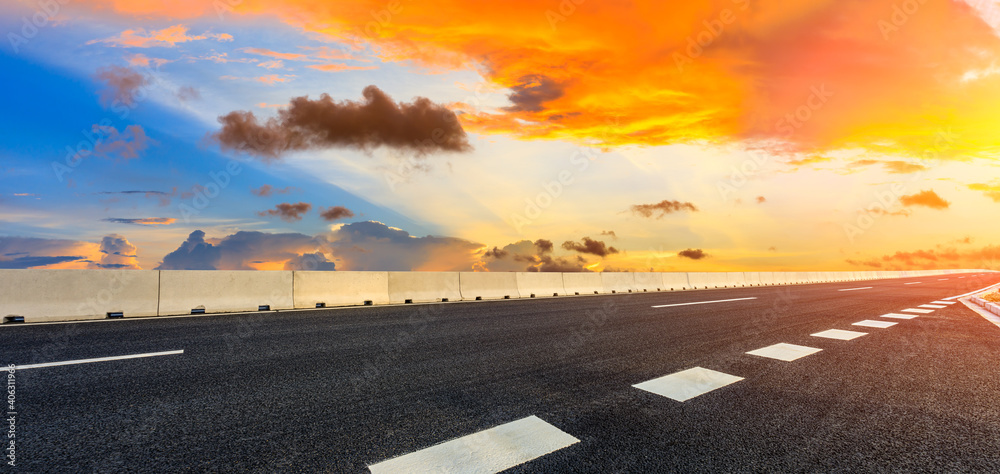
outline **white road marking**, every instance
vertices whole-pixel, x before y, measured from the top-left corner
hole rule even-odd
[[[904,283],[904,285],[906,285],[919,284],[923,282],[910,282],[908,283]]]
[[[925,305],[920,305],[917,307],[921,308],[938,309],[946,308],[948,306],[944,305],[924,304]]]
[[[956,302],[954,301],[933,301],[930,303],[934,304],[949,305],[956,304]]]
[[[830,329],[822,332],[811,334],[811,336],[818,337],[841,340],[851,340],[868,334],[868,333],[853,331],[834,329]]]
[[[840,289],[836,291],[850,291],[861,290],[870,289],[874,287],[859,287],[861,288],[856,288]]]
[[[914,314],[907,314],[891,313],[887,313],[889,314],[884,314],[879,317],[887,318],[902,319],[908,320],[916,318],[918,316]]]
[[[853,323],[852,325],[865,327],[880,328],[888,328],[897,324],[898,323],[885,321],[868,320],[864,320],[859,322]]]
[[[960,276],[962,277],[958,277],[959,279],[966,278],[964,276]]]
[[[784,343],[777,344],[752,351],[746,352],[747,354],[776,359],[784,361],[792,361],[813,354],[823,349]]]
[[[699,367],[689,369],[633,385],[633,387],[682,402],[711,391],[731,384],[743,380],[743,377],[735,376],[712,370]]]
[[[943,298],[943,300],[953,300],[972,295],[989,290],[996,286],[1000,285],[1000,284],[995,284],[989,286],[960,295]]]
[[[944,279],[938,279],[938,281],[947,281],[948,279],[946,278]]]
[[[935,310],[931,309],[907,308],[909,309],[900,310],[903,312],[922,314],[928,314],[933,312]]]
[[[368,466],[371,473],[430,472],[494,473],[506,470],[579,442],[576,438],[534,416],[525,418],[452,440],[421,450]]]
[[[16,370],[23,370],[37,368],[60,366],[91,363],[111,361],[129,359],[151,357],[183,354],[183,350],[136,354],[128,355],[97,358],[45,363],[22,365],[16,366]]]
[[[704,304],[726,302],[736,301],[751,300],[758,299],[755,297],[748,297],[746,298],[741,298],[720,300],[706,301],[693,302],[673,304],[661,305],[655,305],[651,308],[658,308],[679,306],[692,305]]]

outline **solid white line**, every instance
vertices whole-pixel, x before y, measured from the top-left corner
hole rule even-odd
[[[736,301],[751,300],[758,299],[755,297],[749,297],[747,298],[741,298],[720,300],[706,301],[693,302],[673,304],[661,305],[655,305],[651,308],[658,308],[679,306],[692,305],[704,304],[726,302]]]
[[[447,472],[478,473],[493,473],[506,470],[579,442],[576,438],[534,416],[525,418],[452,440],[418,451],[371,465],[368,469],[374,474],[386,473]]]
[[[184,350],[169,351],[150,353],[137,354],[87,359],[76,360],[44,363],[15,366],[15,370],[24,370],[28,369],[59,366],[81,364],[111,361],[128,359],[152,357],[159,356],[183,354]]]
[[[908,283],[904,283],[904,285],[906,285],[919,284],[923,282],[910,282]]]
[[[996,286],[1000,285],[1000,284],[995,284],[965,294],[954,296],[943,298],[943,300],[952,300],[957,299],[979,293],[990,289]]]
[[[743,380],[743,378],[700,367],[696,367],[685,370],[637,384],[633,385],[633,387],[682,402],[736,382]]]
[[[836,290],[839,291],[850,291],[861,290],[870,289],[874,287],[859,287],[861,288],[856,288],[842,289]]]

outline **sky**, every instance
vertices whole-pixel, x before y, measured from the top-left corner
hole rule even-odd
[[[1000,269],[1000,41],[1000,3],[986,0],[730,0],[678,2],[569,0],[523,1],[393,0],[283,1],[243,0],[6,0],[0,4],[0,105],[0,268],[41,268],[440,271],[788,271],[803,270]]]

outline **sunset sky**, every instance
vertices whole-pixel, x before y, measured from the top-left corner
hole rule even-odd
[[[1000,4],[989,1],[883,0],[558,1],[344,0],[6,1],[0,5],[0,69],[3,73],[0,155],[0,268],[58,268],[562,271],[880,270],[942,268],[1000,269]]]

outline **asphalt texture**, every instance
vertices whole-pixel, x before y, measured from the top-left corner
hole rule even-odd
[[[256,313],[0,327],[0,363],[20,365],[183,349],[185,354],[16,371],[17,466],[0,468],[23,472],[366,472],[368,465],[535,414],[581,442],[513,468],[511,472],[1000,472],[1000,329],[959,303],[883,329],[857,327],[850,324],[1000,282],[1000,273],[842,283]],[[681,403],[631,386],[697,365],[746,379]],[[823,351],[789,363],[744,353],[780,342],[819,348]],[[851,342],[817,338],[809,335],[830,328],[870,333]],[[653,305],[750,297],[755,300],[662,308]],[[873,289],[841,292],[836,290],[868,286]]]

